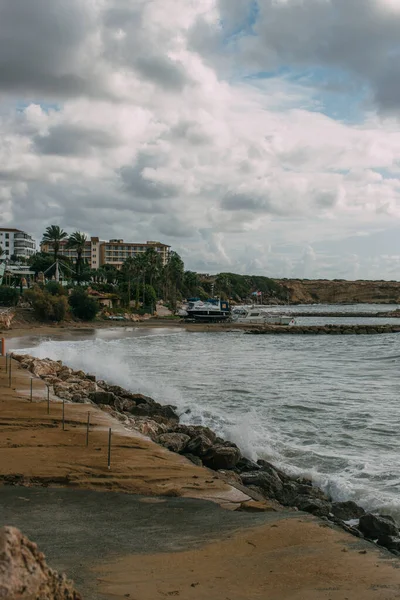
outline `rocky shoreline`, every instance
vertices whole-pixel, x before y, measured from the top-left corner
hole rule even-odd
[[[220,437],[207,427],[182,424],[174,406],[170,405],[161,405],[148,396],[132,392],[116,385],[112,385],[89,374],[69,368],[60,361],[54,361],[48,358],[40,359],[27,355],[12,354],[13,359],[19,362],[20,366],[46,382],[56,396],[68,402],[95,405],[113,416],[126,427],[140,432],[169,450],[182,455],[197,465],[204,466],[221,474],[232,485],[244,486],[257,496],[275,501],[281,505],[307,512],[339,526],[351,534],[375,543],[400,556],[400,530],[391,516],[368,513],[354,502],[335,502],[320,489],[314,486],[309,479],[292,477],[265,460],[252,461],[244,457],[236,444]]]
[[[400,325],[392,325],[388,324],[384,325],[351,325],[347,324],[335,325],[294,325],[290,326],[278,325],[266,325],[256,328],[247,330],[243,333],[256,335],[269,334],[281,334],[302,335],[306,334],[311,335],[372,335],[394,333],[400,333]]]

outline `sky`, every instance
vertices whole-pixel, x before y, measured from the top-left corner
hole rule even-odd
[[[23,228],[39,240],[46,226],[57,223],[69,232],[79,230],[102,239],[119,238],[133,242],[157,240],[168,244],[182,256],[187,269],[210,273],[225,271],[283,277],[369,279],[400,279],[400,0],[67,0],[0,0],[0,226]]]

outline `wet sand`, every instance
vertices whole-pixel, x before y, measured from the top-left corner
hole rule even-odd
[[[224,509],[252,505],[249,496],[225,483],[213,471],[195,466],[186,459],[161,448],[136,432],[128,431],[117,420],[93,406],[66,403],[65,432],[62,428],[62,403],[53,397],[48,415],[44,382],[34,377],[33,402],[30,401],[30,374],[13,362],[11,387],[5,369],[5,359],[0,357],[0,478],[3,482],[24,484],[29,487],[0,486],[1,524],[16,524],[40,543],[52,566],[69,571],[77,580],[86,600],[125,598],[149,600],[177,597],[190,600],[318,600],[387,600],[400,597],[400,561],[392,555],[367,542],[363,542],[327,523],[301,513],[293,513],[265,502],[263,512],[252,514]],[[107,468],[108,427],[113,429],[111,469]],[[85,426],[88,409],[91,413],[92,430],[87,448]]]

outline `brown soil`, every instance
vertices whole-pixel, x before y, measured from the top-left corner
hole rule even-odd
[[[171,597],[193,600],[384,600],[400,598],[400,573],[398,560],[380,556],[376,550],[365,542],[358,544],[345,533],[332,529],[307,517],[295,519],[284,519],[250,530],[244,530],[221,542],[213,543],[200,549],[176,554],[137,555],[124,557],[96,570],[101,583],[100,590],[109,598],[129,598],[140,600],[153,600]]]
[[[62,402],[52,397],[49,416],[47,412],[47,393],[44,381],[33,377],[33,402],[30,402],[30,373],[22,369],[15,360],[12,365],[12,387],[5,371],[5,358],[0,356],[0,441],[1,455],[0,480],[13,481],[17,475],[22,475],[25,481],[62,484],[89,489],[120,491],[153,495],[161,494],[197,497],[222,497],[223,502],[236,495],[239,501],[246,499],[242,493],[236,492],[209,470],[195,466],[187,459],[164,449],[136,432],[128,431],[114,418],[92,405],[65,403],[65,431],[62,430]],[[108,429],[112,427],[111,470],[108,469]],[[86,425],[89,410],[91,426],[88,448],[86,446]]]

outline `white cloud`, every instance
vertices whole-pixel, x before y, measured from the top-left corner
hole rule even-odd
[[[349,236],[368,236],[377,228],[391,227],[400,214],[400,131],[397,121],[369,112],[359,125],[347,125],[318,112],[314,89],[277,76],[263,82],[232,75],[228,62],[234,56],[245,72],[246,65],[280,64],[280,60],[308,63],[324,42],[325,29],[318,20],[330,15],[334,4],[328,0],[310,0],[319,29],[311,32],[306,17],[312,15],[304,3],[260,1],[260,20],[253,26],[259,36],[238,36],[237,31],[249,16],[249,2],[239,1],[226,19],[230,3],[216,0],[129,0],[82,0],[71,3],[61,36],[59,24],[61,0],[52,0],[52,10],[44,10],[50,0],[41,0],[42,14],[22,0],[5,0],[0,9],[0,49],[7,47],[8,63],[0,58],[0,92],[4,100],[0,116],[0,210],[5,222],[28,229],[39,237],[47,224],[57,222],[69,229],[80,228],[92,234],[129,239],[163,239],[181,252],[189,268],[264,272],[279,276],[341,271],[344,262],[338,246]],[[370,39],[377,44],[380,39],[372,17],[376,18],[389,36],[385,49],[394,43],[393,27],[377,0],[367,0],[366,14],[359,17],[358,49]],[[351,252],[347,272],[382,276],[390,271],[386,261],[379,260],[373,273],[366,259]],[[340,19],[355,19],[353,0],[341,1],[335,3]],[[297,31],[295,38],[286,47],[271,30],[267,17],[281,29],[282,41]],[[329,239],[339,250],[319,258],[319,245]],[[355,71],[355,58],[336,57],[334,63]],[[230,34],[225,49],[221,50],[221,36]],[[210,44],[209,48],[202,46],[199,31]],[[16,24],[15,40],[7,33]],[[338,20],[346,36],[348,26]],[[32,30],[26,34],[28,16]],[[368,76],[359,66],[358,75]]]

